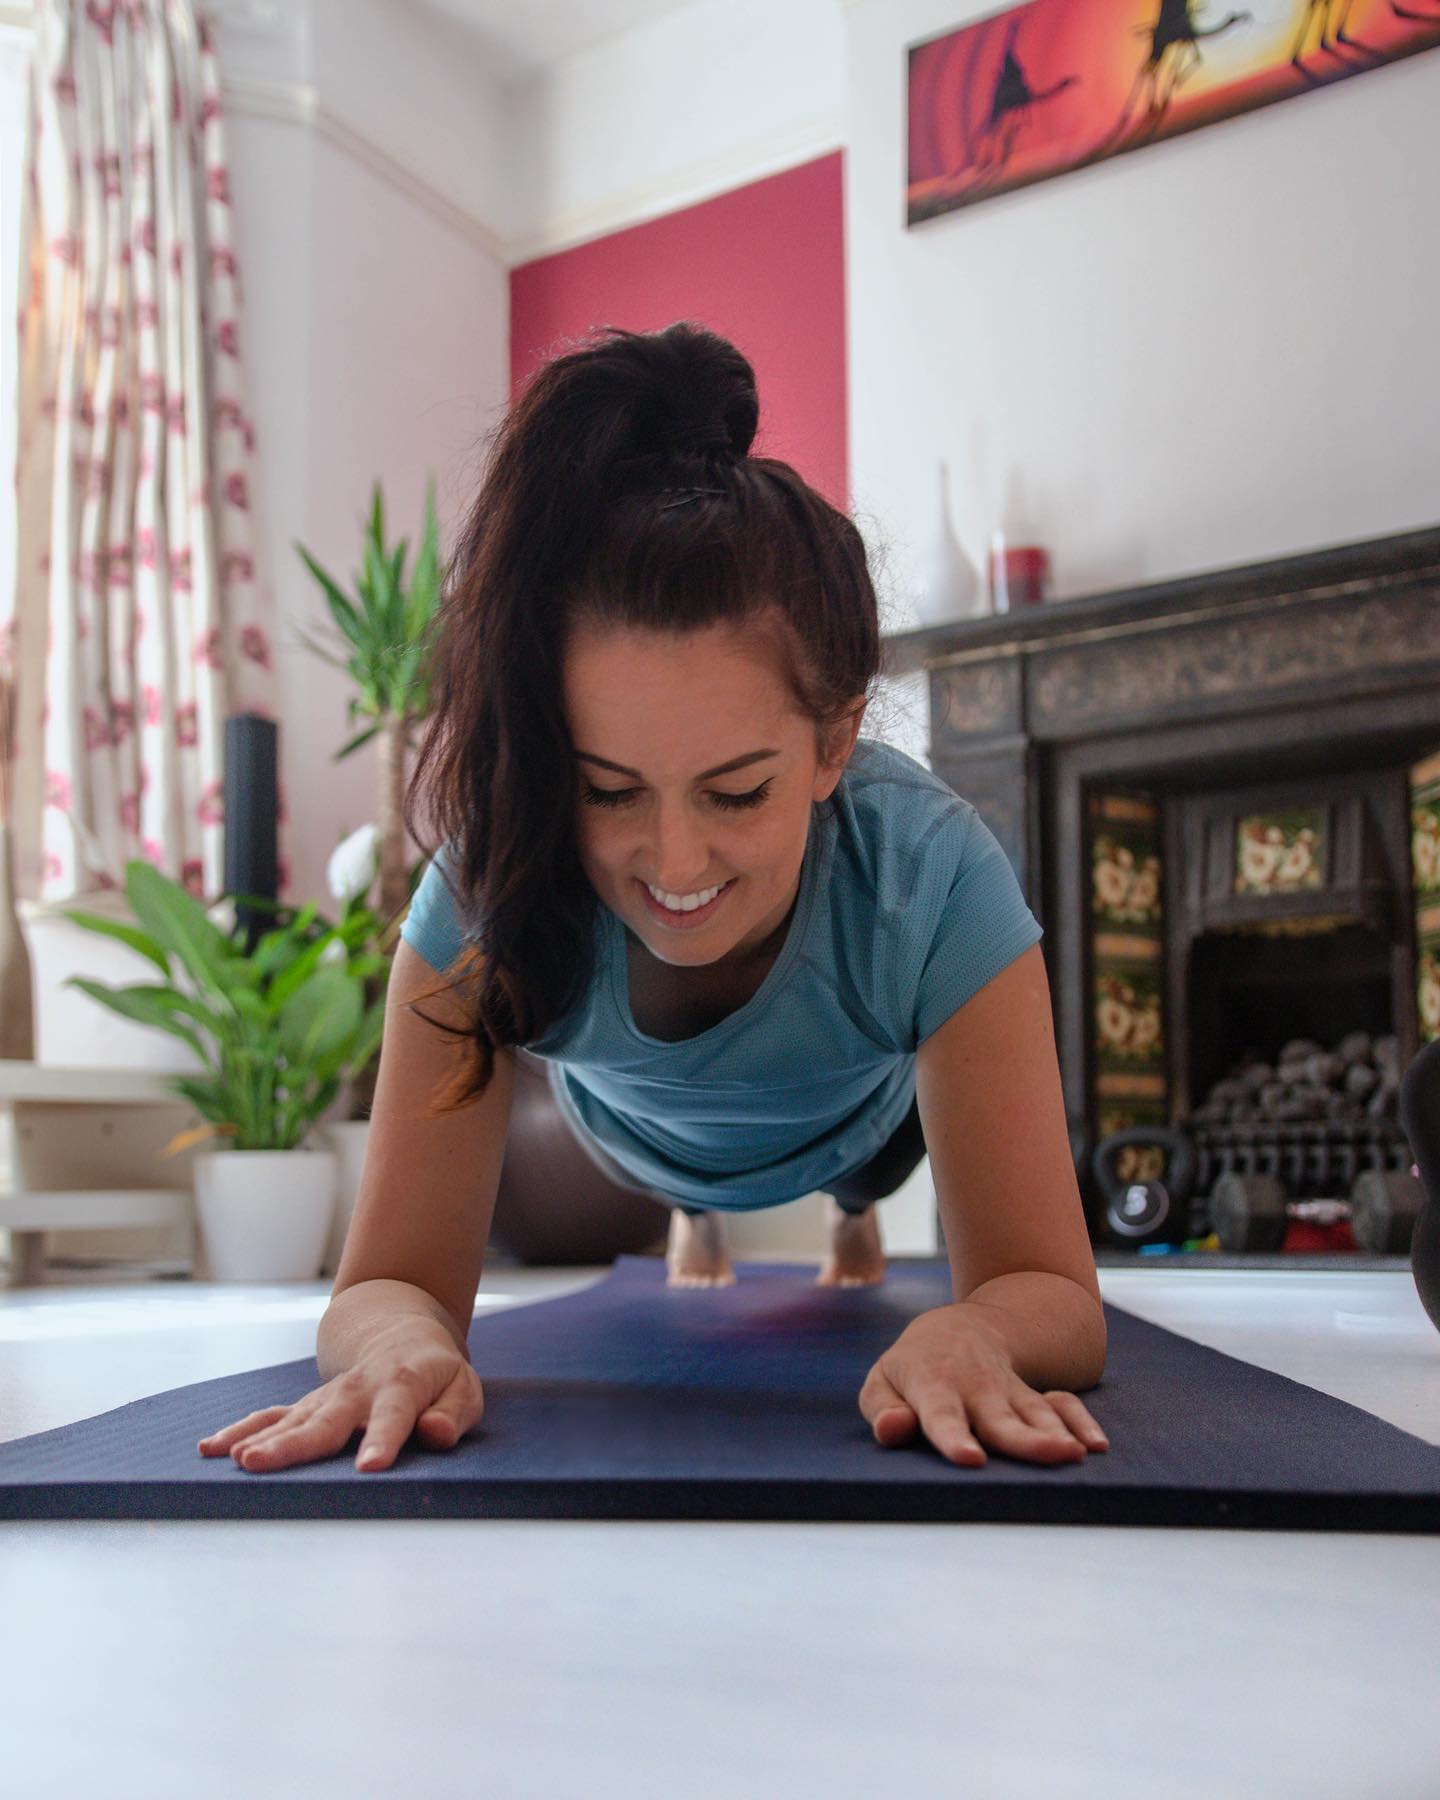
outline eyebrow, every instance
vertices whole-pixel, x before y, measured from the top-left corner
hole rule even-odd
[[[746,754],[701,773],[696,779],[702,781],[733,772],[764,759],[777,756],[780,751],[773,749],[761,749]],[[577,750],[573,753],[577,760],[593,763],[609,770],[643,780],[643,776],[640,771],[587,752]]]

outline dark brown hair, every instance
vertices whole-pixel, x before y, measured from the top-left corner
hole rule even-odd
[[[414,821],[422,792],[457,879],[448,882],[468,949],[429,996],[464,981],[475,1054],[433,1110],[450,1111],[483,1094],[493,1076],[495,1048],[537,1039],[583,997],[593,974],[593,926],[599,900],[580,862],[576,825],[580,783],[563,706],[563,657],[576,624],[681,633],[726,623],[774,659],[798,709],[815,726],[817,755],[824,765],[833,732],[870,698],[882,657],[877,602],[858,528],[785,462],[749,453],[759,417],[754,370],[732,342],[684,320],[652,334],[607,327],[544,364],[509,408],[496,434],[488,468],[448,566],[432,647],[433,710],[405,798],[404,815],[417,841],[436,853]]]

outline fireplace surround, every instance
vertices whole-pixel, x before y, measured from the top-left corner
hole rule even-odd
[[[1068,1124],[1087,1146],[1128,1125],[1183,1124],[1244,1054],[1273,1059],[1285,1040],[1311,1039],[1326,1053],[1349,1034],[1393,1037],[1402,1070],[1440,1025],[1440,527],[888,636],[886,673],[928,672],[932,768],[977,808],[1004,848],[1043,927]],[[1081,1181],[1094,1237],[1106,1238],[1085,1156]]]

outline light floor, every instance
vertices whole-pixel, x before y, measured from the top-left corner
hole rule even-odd
[[[28,1800],[455,1795],[614,1800],[845,1800],[887,1796],[1106,1796],[1108,1800],[1419,1800],[1440,1795],[1440,1538],[1423,1536],[976,1525],[310,1521],[0,1524],[0,1794]],[[97,1284],[70,1274],[41,1289],[0,1290],[0,1440],[51,1428],[160,1390],[310,1354],[330,1285]],[[1440,1445],[1440,1344],[1405,1272],[1100,1269],[1105,1298],[1146,1318],[1339,1396]],[[477,1306],[519,1305],[586,1286],[605,1271],[488,1268]]]

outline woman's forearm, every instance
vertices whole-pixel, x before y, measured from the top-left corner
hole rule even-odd
[[[455,1344],[468,1359],[468,1344],[457,1338],[455,1327],[441,1303],[420,1287],[400,1280],[372,1279],[345,1289],[332,1298],[317,1327],[316,1361],[323,1381],[328,1381],[354,1365],[374,1339],[397,1324],[406,1323],[422,1332],[434,1329]]]
[[[1059,1389],[1078,1391],[1097,1385],[1103,1371],[1108,1341],[1103,1309],[1090,1293],[1067,1277],[1046,1271],[1015,1271],[982,1283],[957,1304],[963,1309],[973,1309],[976,1323],[998,1332],[1021,1379],[1036,1390]]]

